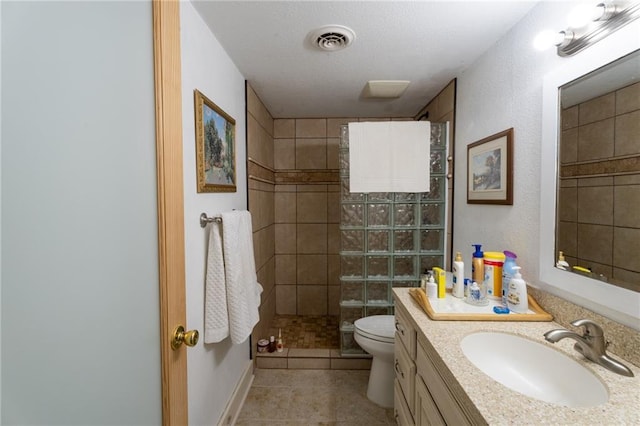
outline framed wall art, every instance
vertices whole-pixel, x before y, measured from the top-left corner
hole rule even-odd
[[[235,133],[235,120],[200,92],[195,89],[194,94],[195,108],[197,187],[197,193],[210,192],[236,192]]]
[[[494,204],[513,205],[513,138],[514,130],[511,128],[468,145],[467,150],[467,204]]]

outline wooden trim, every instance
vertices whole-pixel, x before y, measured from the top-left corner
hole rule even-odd
[[[187,374],[187,356],[184,346],[173,352],[170,345],[170,335],[176,326],[186,322],[185,275],[184,221],[182,138],[182,123],[180,29],[179,0],[153,0],[154,73],[155,79],[157,171],[159,271],[160,295],[161,369],[162,387],[162,425],[188,425]]]

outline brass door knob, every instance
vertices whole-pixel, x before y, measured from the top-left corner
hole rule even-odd
[[[184,326],[180,325],[175,328],[172,337],[171,346],[173,350],[178,349],[181,345],[183,343],[188,346],[191,347],[196,345],[199,339],[199,332],[196,330],[185,331]]]

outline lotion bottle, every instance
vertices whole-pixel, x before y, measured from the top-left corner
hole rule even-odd
[[[464,298],[464,264],[460,252],[456,252],[455,260],[452,265],[453,278],[452,291],[452,295],[457,298]]]
[[[563,252],[564,251],[559,251],[558,260],[556,264],[556,267],[563,270],[570,270],[568,262],[566,262]]]
[[[475,248],[475,252],[473,253],[472,266],[472,277],[471,279],[477,283],[482,283],[484,280],[484,253],[481,249],[481,244],[472,244]]]
[[[507,296],[508,309],[516,313],[527,313],[528,309],[527,289],[526,284],[519,271],[520,267],[518,266],[513,267],[514,274],[509,283],[509,292]]]

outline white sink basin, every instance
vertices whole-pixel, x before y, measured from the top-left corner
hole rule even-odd
[[[584,407],[606,403],[609,397],[607,387],[591,371],[567,356],[552,348],[525,338],[509,334],[494,332],[479,332],[467,336],[461,340],[461,348],[466,357],[477,367],[491,378],[511,389],[527,396],[547,402],[570,407]]]

